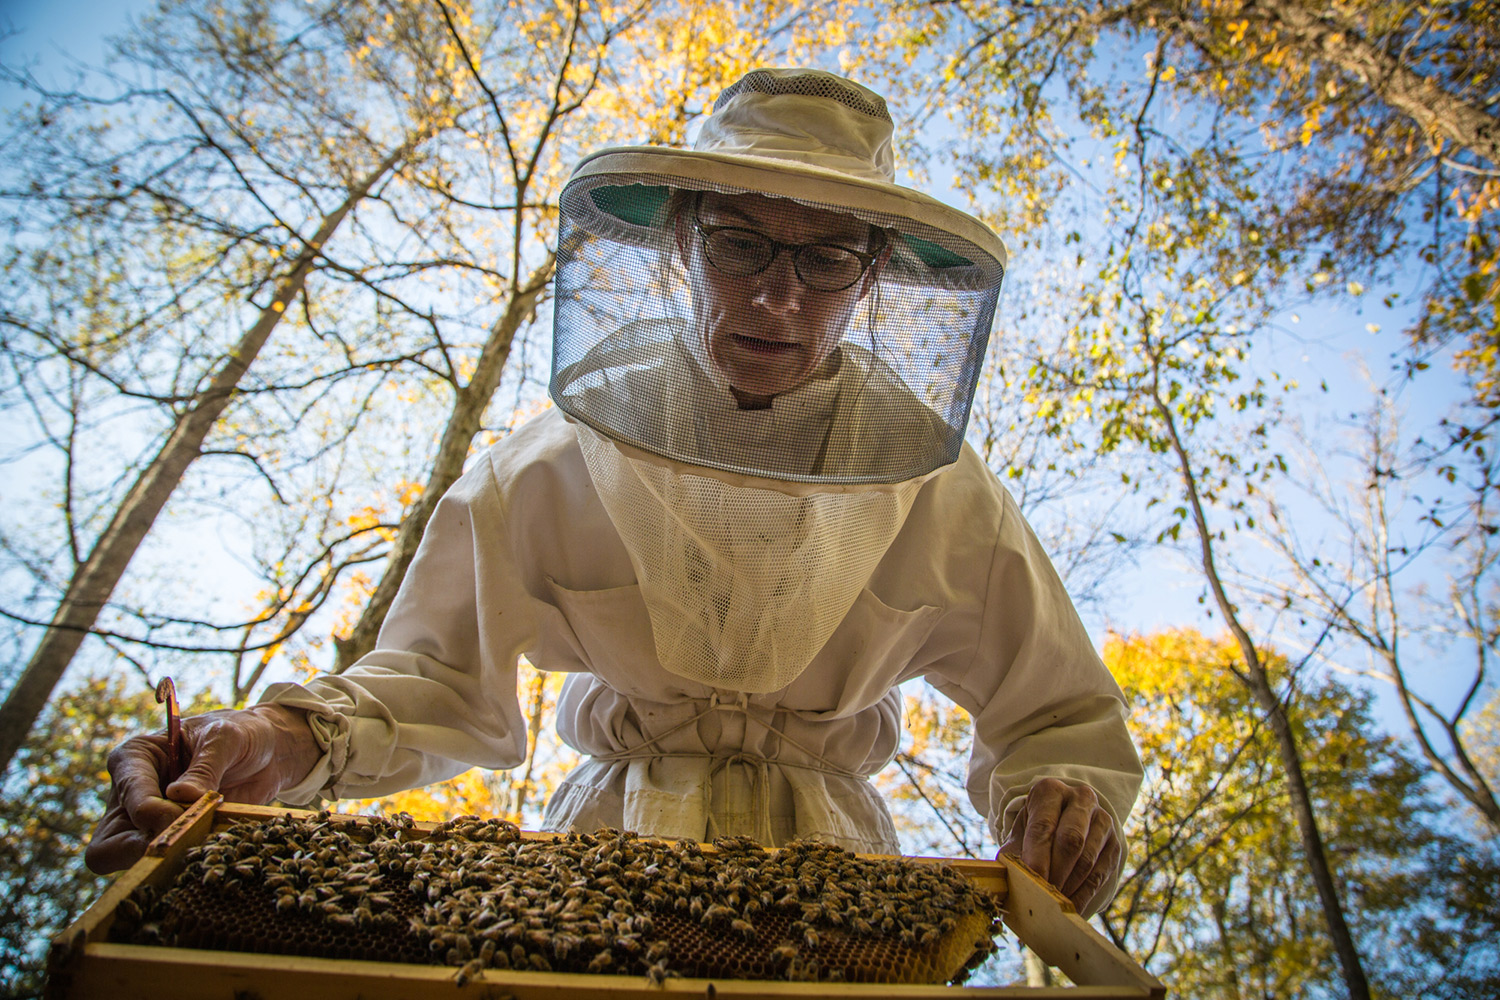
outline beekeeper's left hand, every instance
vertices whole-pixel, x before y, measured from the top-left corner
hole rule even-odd
[[[1000,853],[1016,856],[1065,895],[1080,913],[1090,913],[1089,905],[1116,872],[1123,850],[1111,819],[1094,790],[1086,785],[1075,785],[1053,778],[1043,778],[1033,785]]]

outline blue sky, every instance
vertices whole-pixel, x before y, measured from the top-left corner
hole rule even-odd
[[[0,41],[0,61],[11,67],[38,57],[49,66],[64,67],[72,57],[84,62],[95,62],[103,54],[103,39],[124,27],[131,12],[148,8],[140,0],[0,0],[0,23],[8,23],[18,34]]]

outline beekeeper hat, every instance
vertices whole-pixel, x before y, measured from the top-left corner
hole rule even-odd
[[[690,149],[647,146],[607,148],[582,160],[561,194],[551,393],[560,409],[613,440],[676,461],[738,474],[812,483],[898,483],[922,476],[957,460],[1007,262],[1004,245],[979,219],[894,181],[893,123],[884,98],[856,83],[817,69],[758,69],[724,90]],[[840,332],[840,378],[775,397],[779,424],[741,414],[708,357],[673,216],[704,193],[763,196],[770,213],[794,228],[805,207],[857,218],[881,230],[883,252],[873,293],[864,295]]]

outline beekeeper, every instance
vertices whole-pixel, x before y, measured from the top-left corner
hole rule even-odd
[[[523,761],[527,728],[516,698],[516,660],[568,674],[557,708],[558,735],[585,757],[546,803],[546,829],[619,827],[671,838],[746,834],[767,845],[813,836],[860,852],[897,853],[893,821],[869,778],[893,760],[902,734],[901,682],[924,677],[974,717],[968,794],[997,837],[1089,913],[1111,897],[1122,862],[1122,827],[1142,780],[1120,693],[1095,652],[1057,575],[1014,502],[963,438],[1005,267],[1004,245],[977,219],[893,182],[892,121],[881,96],[823,71],[768,69],[751,72],[721,95],[692,149],[608,148],[580,164],[561,194],[551,398],[556,405],[477,458],[439,505],[373,651],[344,674],[271,687],[258,707],[188,719],[193,766],[161,796],[159,737],[137,737],[112,755],[113,798],[88,853],[95,870],[123,866],[189,801],[211,787],[250,801],[377,796],[445,779],[471,766],[506,769]]]

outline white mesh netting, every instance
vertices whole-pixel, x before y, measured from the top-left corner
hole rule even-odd
[[[716,112],[722,109],[734,98],[746,92],[756,92],[774,96],[791,94],[832,99],[865,115],[889,123],[891,119],[885,100],[867,90],[853,86],[849,81],[829,75],[805,73],[790,75],[788,71],[757,70],[749,73],[724,90],[713,105]]]
[[[722,689],[761,694],[782,689],[805,669],[845,617],[898,532],[925,478],[957,460],[1004,269],[1003,258],[936,223],[951,217],[888,191],[865,206],[865,191],[824,185],[834,201],[795,200],[713,182],[638,171],[576,175],[562,194],[551,395],[577,425],[584,457],[601,499],[632,560],[662,667],[679,676]]]
[[[606,509],[629,551],[650,617],[659,662],[672,673],[713,687],[762,694],[785,687],[804,670],[837,628],[902,525],[924,479],[888,487],[796,494],[720,481],[642,457],[629,457],[609,441],[581,425],[577,430],[584,458]]]
[[[832,483],[895,483],[927,474],[956,460],[982,361],[1004,267],[981,249],[942,231],[907,219],[759,196],[705,183],[701,192],[670,185],[669,178],[634,174],[626,185],[594,177],[572,183],[563,195],[551,394],[564,412],[614,438],[674,460],[746,475]],[[798,248],[820,239],[878,257],[850,288],[823,292],[800,284],[795,268],[811,262]],[[762,234],[779,248],[765,270],[745,276],[727,275],[706,260],[704,231],[728,226]]]

